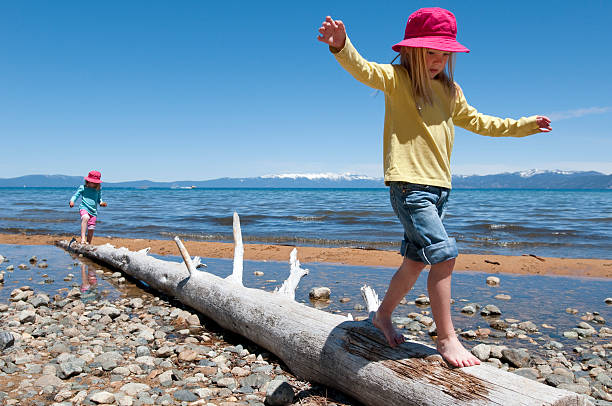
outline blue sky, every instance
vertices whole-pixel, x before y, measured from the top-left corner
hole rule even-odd
[[[611,1],[558,2],[424,1],[297,1],[293,2],[121,1],[87,2],[17,1],[0,3],[0,179],[36,173],[84,175],[91,169],[101,170],[104,180],[195,180],[286,173],[348,172],[382,177],[382,134],[384,99],[343,71],[323,44],[316,40],[318,26],[326,15],[344,20],[353,43],[366,59],[388,63],[395,55],[390,46],[402,39],[407,16],[419,7],[438,6],[452,10],[458,19],[458,39],[473,52],[457,57],[456,79],[462,86],[469,102],[484,113],[506,117],[541,114],[553,117],[553,132],[520,139],[490,139],[458,129],[453,156],[454,174],[481,174],[530,169],[596,170],[612,174],[612,106]]]

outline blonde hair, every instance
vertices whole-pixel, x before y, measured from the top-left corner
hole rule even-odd
[[[411,81],[413,96],[416,103],[424,105],[433,104],[433,96],[431,84],[430,80],[436,80],[441,82],[443,86],[447,91],[451,101],[451,106],[454,102],[457,90],[453,79],[454,75],[455,53],[451,52],[444,71],[440,72],[434,79],[430,79],[426,66],[426,56],[427,48],[401,47],[400,54],[400,63],[408,72]]]

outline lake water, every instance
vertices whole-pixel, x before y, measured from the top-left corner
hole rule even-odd
[[[296,245],[359,247],[398,250],[403,231],[391,208],[387,189],[125,189],[103,187],[103,198],[110,206],[99,209],[96,235],[139,238],[169,239],[177,235],[186,240],[217,241],[232,241],[232,215],[235,210],[240,215],[244,242]],[[457,239],[460,252],[467,253],[516,255],[529,254],[544,256],[612,259],[612,190],[452,190],[445,222],[448,232]],[[79,217],[77,208],[69,209],[68,202],[76,188],[0,188],[0,233],[27,233],[64,234],[79,233]]]

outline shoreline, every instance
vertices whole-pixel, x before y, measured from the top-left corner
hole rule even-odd
[[[492,273],[521,274],[604,278],[612,278],[612,259],[593,259],[541,257],[526,253],[520,256],[469,254],[460,254],[455,265],[455,271],[466,271]],[[400,265],[402,259],[397,251],[371,250],[353,248],[296,246],[261,244],[245,244],[244,260],[267,261],[288,262],[291,249],[297,248],[299,261],[304,264],[314,262],[361,266],[376,266],[396,268]],[[163,240],[120,238],[94,237],[93,244],[98,245],[109,243],[117,247],[123,246],[131,250],[138,250],[149,247],[152,253],[160,255],[180,255],[174,240]],[[183,241],[191,256],[199,256],[203,258],[233,258],[233,243],[192,241]],[[56,241],[74,237],[72,235],[4,234],[0,234],[0,244],[27,245],[54,245]]]

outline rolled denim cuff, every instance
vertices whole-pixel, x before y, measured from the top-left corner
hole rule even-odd
[[[458,257],[458,250],[456,244],[456,240],[452,237],[447,240],[431,245],[419,250],[419,254],[425,264],[431,265],[443,262]]]

